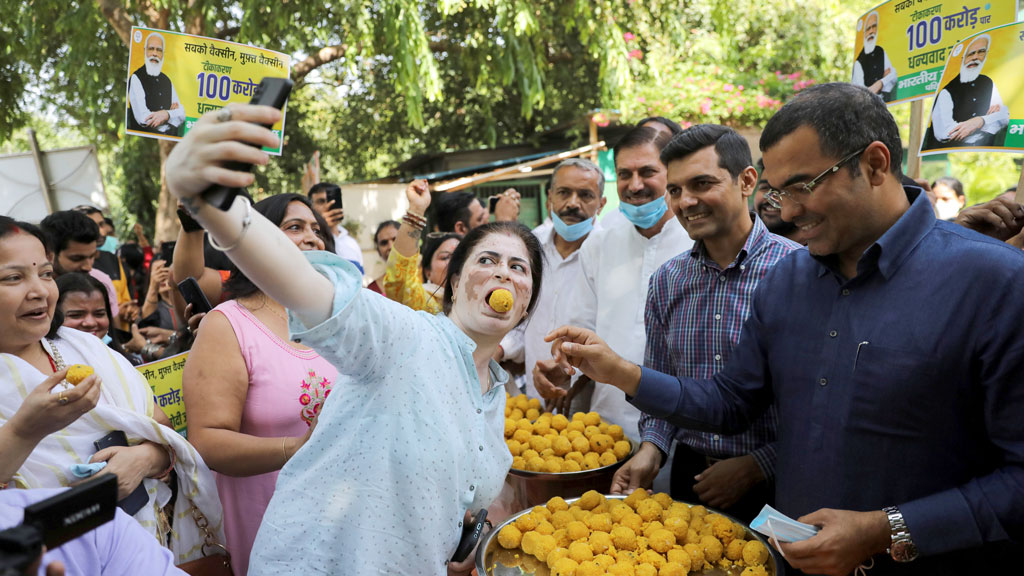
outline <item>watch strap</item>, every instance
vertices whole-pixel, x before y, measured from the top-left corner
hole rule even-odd
[[[908,562],[917,558],[917,550],[914,544],[904,518],[897,506],[890,506],[883,509],[887,516],[890,527],[890,546],[887,551],[896,562]]]

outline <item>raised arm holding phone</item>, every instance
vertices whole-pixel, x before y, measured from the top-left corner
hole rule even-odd
[[[467,511],[486,508],[498,494],[512,459],[503,440],[506,373],[491,359],[502,337],[525,318],[540,287],[542,259],[535,237],[523,226],[511,223],[486,224],[469,234],[451,256],[442,303],[445,314],[423,315],[362,288],[360,272],[349,262],[326,252],[301,252],[284,234],[241,199],[224,211],[207,204],[200,195],[212,184],[240,188],[252,183],[252,174],[224,167],[227,161],[264,165],[269,157],[253,146],[276,145],[276,135],[256,124],[273,124],[281,112],[267,107],[234,105],[201,118],[168,159],[168,185],[243,273],[269,297],[289,308],[291,335],[329,359],[341,373],[328,402],[323,405],[316,428],[281,471],[253,549],[249,575],[305,574],[312,570],[335,572],[340,565],[349,573],[409,573],[461,575],[472,572],[472,559],[449,564],[462,534]],[[317,486],[317,498],[337,512],[309,532],[307,515],[295,514],[296,506],[308,505],[310,486]],[[500,313],[489,306],[488,296],[498,289],[509,290],[515,305]],[[419,418],[412,414],[456,414],[456,418]]]

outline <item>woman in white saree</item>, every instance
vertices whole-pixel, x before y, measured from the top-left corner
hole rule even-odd
[[[145,379],[125,360],[92,335],[63,327],[56,313],[57,289],[43,234],[33,226],[0,215],[0,447],[0,486],[8,488],[53,488],[71,485],[78,479],[71,470],[100,462],[107,463],[97,474],[114,473],[119,478],[118,499],[123,499],[142,484],[149,498],[133,517],[162,544],[171,549],[178,564],[203,556],[204,536],[190,514],[193,505],[205,516],[215,537],[222,543],[221,508],[210,471],[195,450],[169,426],[168,420],[155,405],[153,394]],[[67,366],[83,364],[93,367],[96,373],[74,387],[64,380]],[[119,429],[127,435],[128,447],[114,446],[97,451],[94,442]],[[170,480],[179,483],[171,531],[162,510],[171,498]]]

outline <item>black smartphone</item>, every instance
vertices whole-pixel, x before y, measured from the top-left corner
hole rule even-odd
[[[326,191],[326,198],[330,210],[343,208],[342,192],[340,188],[337,187],[331,188]]]
[[[133,515],[149,502],[148,494],[143,483],[140,483],[134,491],[122,500],[118,501],[118,506],[128,514]],[[116,430],[93,442],[97,451],[112,446],[128,446],[127,438],[124,431]]]
[[[160,248],[159,259],[163,260],[167,268],[171,267],[173,259],[174,249],[177,242],[162,242]]]
[[[272,106],[279,109],[284,109],[294,82],[287,78],[268,78],[261,79],[250,101],[251,104]],[[241,189],[214,184],[201,193],[205,201],[221,210],[228,210]],[[242,171],[252,170],[252,165],[240,162],[228,162],[224,167],[231,170]],[[268,129],[272,126],[264,125]]]
[[[491,196],[489,199],[489,212],[493,215],[496,209],[499,200],[499,196]]]
[[[177,208],[177,215],[183,230],[187,233],[195,232],[203,230],[203,227],[182,207]]]
[[[463,532],[459,543],[451,559],[452,562],[461,562],[466,559],[476,546],[482,536],[483,528],[486,523],[487,509],[482,509],[468,522],[463,525]]]
[[[197,314],[210,312],[212,307],[209,301],[201,289],[197,281],[194,277],[188,277],[178,284],[178,289],[184,299],[187,303],[192,305],[192,314]]]

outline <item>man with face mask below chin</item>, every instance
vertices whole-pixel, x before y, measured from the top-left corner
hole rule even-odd
[[[671,138],[667,133],[646,126],[635,128],[622,137],[614,150],[620,211],[624,217],[609,226],[583,245],[580,251],[581,271],[566,303],[568,324],[594,329],[618,353],[638,363],[643,363],[646,341],[644,315],[649,279],[662,264],[693,246],[693,242],[668,207],[665,196],[667,171],[660,159],[661,151]],[[637,440],[640,411],[629,404],[620,390],[603,383],[595,383],[589,409],[598,413],[611,423],[620,425],[626,434]],[[570,378],[551,360],[549,352],[534,368],[534,383],[540,395],[550,399],[562,399]],[[578,380],[572,389],[579,390],[587,383]]]
[[[944,86],[936,99],[931,118],[932,124],[930,132],[931,138],[926,139],[926,147],[1002,146],[1002,142],[995,142],[995,135],[1008,125],[1009,117],[1008,107],[1004,104],[999,92],[991,78],[981,74],[991,45],[991,39],[986,33],[971,41],[964,51],[960,74]]]
[[[128,128],[132,130],[177,136],[179,128],[185,120],[185,112],[179,101],[176,91],[168,76],[162,72],[165,42],[162,35],[154,32],[149,34],[145,43],[145,63],[131,74],[129,85],[129,106],[127,120]]]
[[[878,95],[885,102],[890,102],[898,79],[898,75],[883,48],[877,45],[877,39],[879,24],[879,14],[873,10],[865,19],[864,24],[863,48],[855,60],[851,83],[866,87],[872,92]]]
[[[598,227],[596,220],[606,202],[603,194],[605,178],[598,166],[586,159],[572,158],[559,163],[553,170],[547,198],[547,206],[550,220],[533,230],[543,248],[545,263],[545,282],[538,297],[537,307],[527,319],[501,341],[496,360],[503,361],[525,362],[526,393],[531,397],[540,397],[533,381],[533,368],[539,359],[550,358],[550,345],[543,340],[547,332],[561,325],[566,319],[566,311],[574,305],[573,286],[581,271],[580,260],[580,249],[588,239],[595,237]]]

